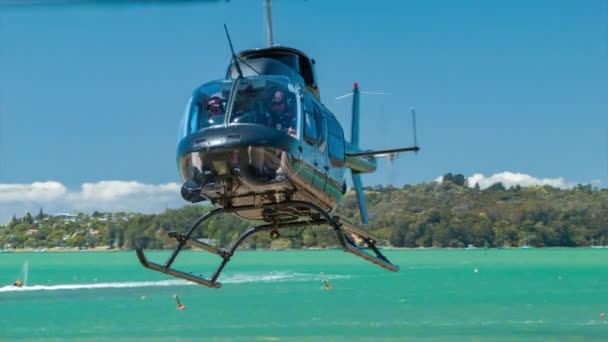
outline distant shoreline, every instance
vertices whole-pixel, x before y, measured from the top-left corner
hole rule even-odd
[[[594,249],[608,249],[608,246],[582,246],[578,247],[556,246],[550,247],[490,247],[486,248],[482,247],[468,248],[434,247],[380,247],[380,249],[390,251],[441,250],[498,250],[553,249],[579,249],[583,248]],[[110,248],[104,246],[102,247],[88,248],[84,249],[78,248],[61,248],[57,247],[40,249],[30,248],[16,249],[0,250],[0,254],[3,253],[43,253],[47,252],[56,253],[95,252],[127,252],[134,251],[134,249],[128,249]],[[336,245],[336,247],[320,248],[316,247],[308,248],[292,248],[280,249],[274,248],[239,249],[243,251],[306,251],[338,250],[342,249]],[[150,249],[150,251],[169,251],[174,249]],[[192,249],[188,251],[199,251],[203,252],[205,250],[199,249]]]
[[[61,248],[57,247],[49,248],[30,248],[8,249],[0,250],[0,253],[29,253],[29,252],[33,253],[56,252],[86,252],[90,251],[94,252],[117,251],[129,251],[125,249],[113,249],[103,246],[105,247],[99,247],[82,249],[77,247],[73,248]]]

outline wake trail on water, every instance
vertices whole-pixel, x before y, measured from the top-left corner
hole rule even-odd
[[[190,281],[170,279],[172,280],[146,281],[120,282],[102,282],[98,283],[42,285],[31,285],[20,287],[11,285],[0,287],[0,293],[15,292],[46,291],[71,290],[94,289],[140,288],[149,287],[191,286],[192,285],[198,285]],[[268,282],[295,282],[318,281],[323,278],[336,279],[346,279],[351,277],[347,275],[325,275],[302,273],[278,272],[264,274],[242,273],[228,274],[224,277],[220,278],[220,282],[225,284],[228,283],[236,284],[243,283]]]

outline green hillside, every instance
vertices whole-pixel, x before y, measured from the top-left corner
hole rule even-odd
[[[369,187],[365,189],[369,208],[370,224],[365,227],[388,245],[396,247],[510,247],[523,246],[542,247],[565,246],[570,247],[608,244],[608,190],[579,185],[570,189],[560,189],[547,186],[505,188],[500,182],[482,190],[477,187],[467,187],[464,175],[445,174],[443,183],[432,183],[401,187]],[[109,248],[128,249],[138,246],[155,249],[172,248],[175,242],[166,236],[169,231],[183,231],[199,216],[211,208],[204,205],[187,205],[180,209],[167,210],[160,214],[148,215],[136,213],[99,213],[56,216],[45,214],[42,208],[37,215],[26,214],[23,218],[14,216],[10,223],[0,227],[0,248],[7,250],[15,248],[31,248],[72,247],[89,248],[105,246]],[[332,247],[338,245],[333,232],[327,226],[306,229],[296,228],[282,232],[282,238],[272,241],[267,234],[255,235],[247,240],[243,247],[252,248],[270,248]],[[254,222],[247,222],[231,215],[221,215],[213,218],[193,234],[194,238],[214,239],[219,245],[226,245]],[[349,190],[339,213],[358,223],[359,215],[355,194]]]

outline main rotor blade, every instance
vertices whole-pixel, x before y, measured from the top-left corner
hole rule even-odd
[[[383,92],[373,91],[360,91],[361,94],[372,95],[392,95],[392,93]],[[348,97],[353,96],[353,95],[352,91],[351,93],[348,93],[335,98],[335,100],[340,100],[340,99]]]
[[[142,5],[165,4],[171,4],[196,3],[207,2],[205,3],[215,2],[215,3],[224,1],[228,2],[230,0],[0,0],[0,7],[16,7],[39,6],[44,6],[48,7],[55,6],[88,5],[116,5],[120,6],[129,5]]]

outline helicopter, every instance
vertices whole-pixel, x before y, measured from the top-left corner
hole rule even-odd
[[[182,182],[181,194],[184,200],[193,203],[208,201],[215,208],[200,216],[184,233],[172,232],[168,235],[176,240],[177,246],[164,264],[154,263],[147,259],[142,248],[136,248],[136,253],[141,264],[146,268],[213,288],[220,288],[221,284],[218,280],[224,268],[239,247],[247,238],[256,233],[269,232],[272,238],[280,237],[280,230],[294,227],[328,225],[335,231],[339,243],[344,250],[395,273],[400,269],[384,256],[377,245],[378,239],[336,213],[346,191],[345,172],[350,170],[359,208],[362,223],[368,224],[368,214],[360,174],[376,171],[378,157],[394,158],[400,152],[419,152],[415,137],[415,115],[413,111],[414,135],[414,146],[381,150],[363,150],[360,146],[360,114],[359,107],[361,92],[357,83],[352,86],[352,124],[350,142],[345,139],[344,130],[334,114],[322,103],[315,68],[316,61],[298,49],[273,44],[271,21],[271,0],[265,0],[268,47],[235,52],[227,29],[224,25],[232,56],[224,78],[203,84],[194,90],[180,123],[177,163]],[[260,225],[248,228],[227,248],[220,248],[192,237],[193,232],[212,217],[226,212],[247,220],[262,221]],[[222,262],[209,278],[172,268],[175,259],[186,246],[198,248],[219,256]],[[359,247],[358,242],[363,242],[367,248]],[[280,108],[278,115],[275,106]]]
[[[338,210],[347,191],[346,174],[350,170],[359,208],[361,223],[367,224],[369,220],[361,175],[377,170],[377,158],[388,157],[391,162],[399,153],[420,151],[416,141],[415,113],[412,109],[413,146],[379,150],[366,150],[360,146],[360,105],[361,91],[355,82],[352,89],[352,115],[350,141],[345,138],[343,127],[332,112],[323,104],[315,67],[316,61],[299,49],[273,44],[271,0],[265,0],[267,47],[235,52],[227,27],[224,26],[231,56],[223,78],[204,83],[194,89],[181,118],[176,160],[179,174],[182,180],[181,195],[189,203],[209,202],[214,208],[197,218],[184,232],[168,232],[177,245],[163,265],[146,258],[143,248],[136,248],[137,259],[146,268],[212,288],[221,288],[220,275],[239,247],[249,236],[266,231],[273,238],[281,237],[281,230],[299,227],[328,226],[333,230],[342,249],[395,273],[399,268],[384,256],[378,246],[379,239],[340,215]],[[219,247],[193,237],[210,218],[221,214],[229,214],[260,223],[243,231],[228,248]],[[173,265],[177,257],[186,247],[202,249],[220,257],[220,263],[209,278],[176,269]],[[89,3],[84,0],[64,0],[57,3]],[[108,0],[109,3],[130,3],[117,0]],[[25,4],[39,4],[37,0]]]

